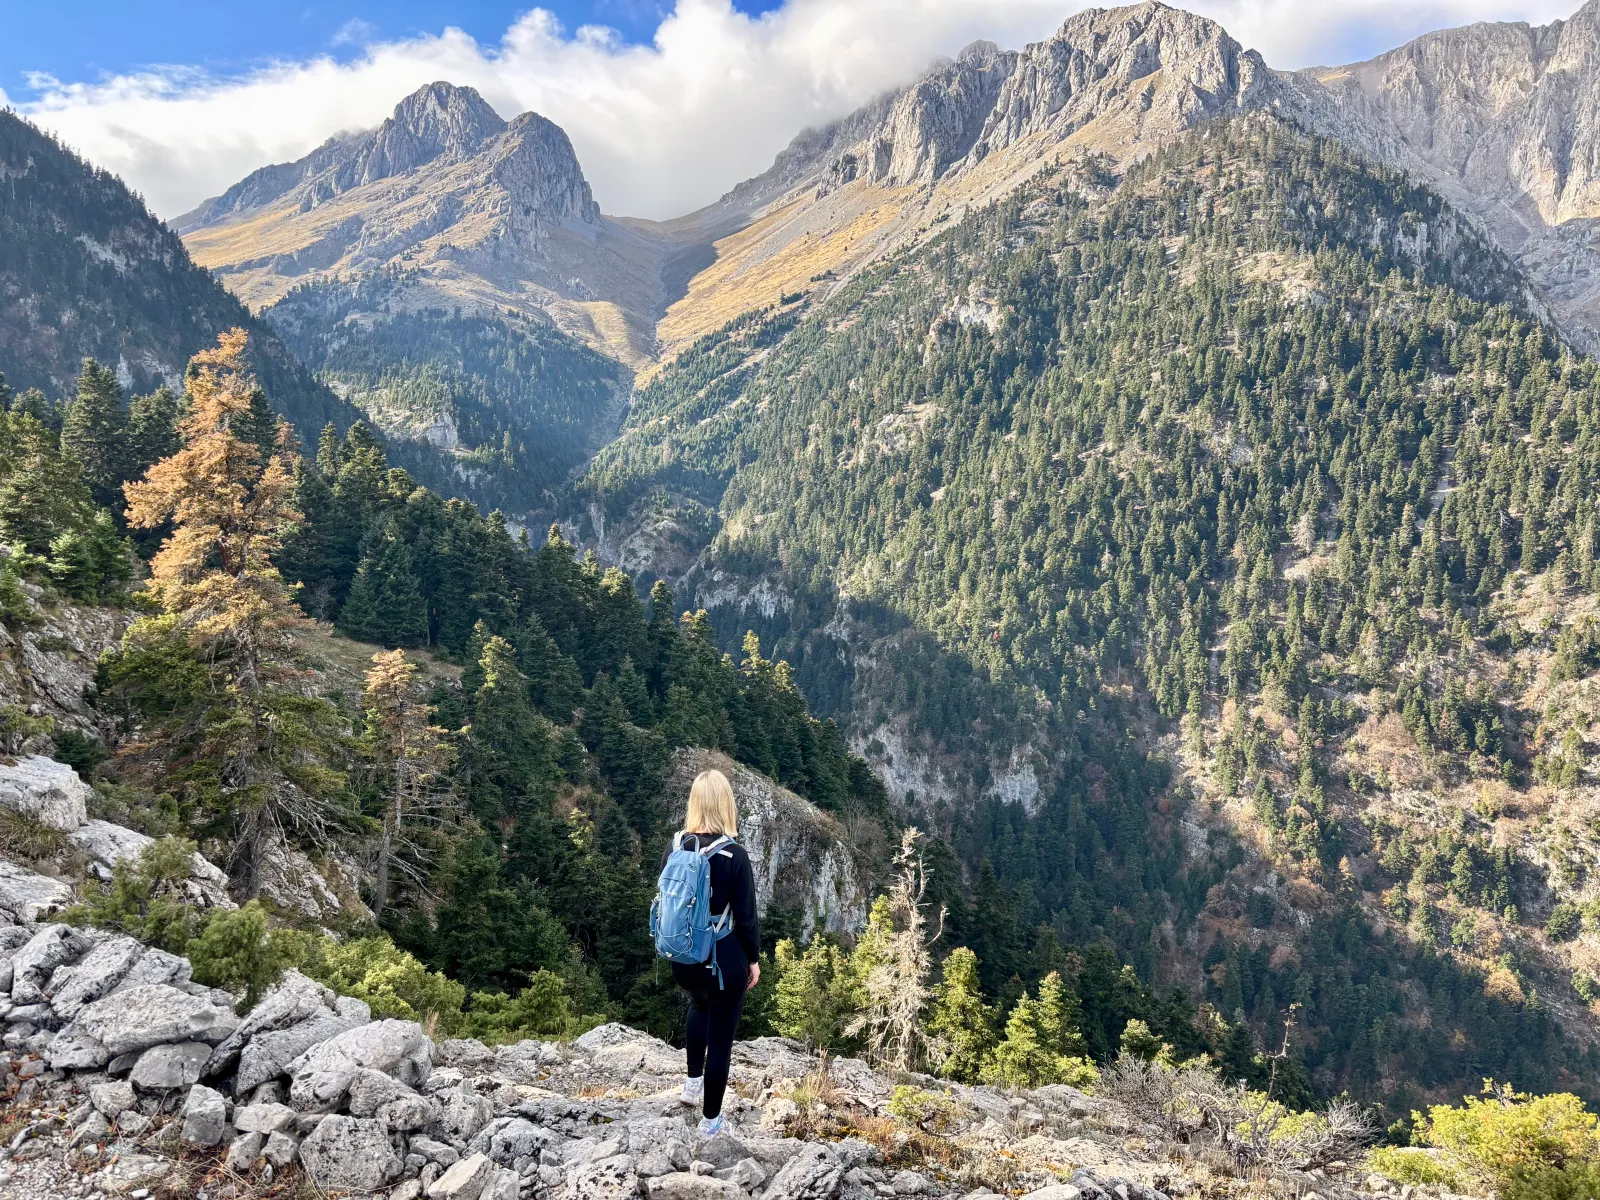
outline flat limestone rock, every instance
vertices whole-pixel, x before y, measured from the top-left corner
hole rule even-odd
[[[83,933],[68,926],[55,924],[41,927],[11,958],[13,973],[11,999],[17,1005],[39,1004],[47,999],[44,989],[58,968],[76,960],[91,948],[92,942]]]
[[[203,1042],[211,1045],[225,1039],[239,1023],[232,1010],[164,983],[129,988],[88,1005],[77,1015],[76,1028],[104,1045],[115,1056],[169,1042]]]
[[[143,1053],[131,1071],[129,1080],[142,1091],[164,1091],[189,1087],[199,1081],[202,1071],[212,1052],[212,1048],[204,1042],[181,1042],[154,1046]]]
[[[64,982],[57,982],[57,977],[52,977],[51,1004],[57,1016],[70,1021],[88,1004],[103,997],[120,985],[145,952],[143,945],[132,937],[112,937],[92,948],[70,971]]]

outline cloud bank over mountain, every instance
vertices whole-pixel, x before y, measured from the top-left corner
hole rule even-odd
[[[333,134],[377,125],[400,97],[437,78],[476,87],[504,117],[534,109],[566,129],[605,212],[663,218],[697,208],[763,168],[801,127],[838,117],[980,37],[1010,48],[1046,36],[1082,4],[1059,0],[794,0],[759,19],[740,14],[725,0],[679,0],[649,45],[627,44],[600,26],[565,31],[546,10],[533,9],[515,22],[496,46],[480,43],[458,30],[368,46],[353,62],[324,58],[274,63],[241,77],[217,78],[181,63],[90,82],[35,77],[33,97],[11,97],[11,103],[92,160],[122,175],[162,217],[183,212],[261,165],[296,159]],[[1429,28],[1480,20],[1549,21],[1569,14],[1572,0],[1444,0],[1398,6],[1388,0],[1198,0],[1185,6],[1219,21],[1278,68],[1366,58]]]

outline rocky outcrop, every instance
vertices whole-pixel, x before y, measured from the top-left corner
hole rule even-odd
[[[85,700],[86,689],[92,684],[100,655],[119,641],[129,617],[117,609],[71,605],[45,606],[40,590],[27,584],[35,615],[29,625],[0,627],[0,705],[15,704],[32,715],[50,717],[58,726],[98,735],[103,718]]]
[[[56,1002],[47,998],[26,1018],[7,1012],[0,1089],[22,1131],[0,1150],[0,1200],[99,1191],[117,1195],[154,1176],[194,1186],[221,1166],[241,1181],[274,1186],[296,1169],[319,1191],[402,1200],[869,1200],[889,1195],[974,1200],[1000,1187],[1033,1200],[1170,1200],[1217,1184],[1203,1163],[1167,1154],[1157,1136],[1108,1103],[1061,1085],[1013,1094],[915,1076],[884,1077],[854,1058],[818,1059],[797,1042],[771,1036],[735,1044],[725,1132],[700,1138],[695,1113],[677,1103],[684,1055],[664,1042],[621,1024],[602,1025],[565,1044],[535,1041],[492,1047],[470,1040],[436,1041],[416,1022],[362,1018],[338,1033],[321,1023],[348,1002],[291,970],[243,1020],[219,1014],[216,994],[188,983],[128,989],[106,976],[107,996],[49,1037],[130,1048],[104,1063],[59,1062],[42,1052],[34,1023]],[[303,1052],[257,1076],[244,1069],[263,1040],[308,1027],[325,1032]],[[26,940],[80,955],[79,973],[99,971],[94,948],[110,941],[43,925]],[[935,1144],[895,1100],[897,1088],[937,1108],[938,1155],[926,1157],[919,1147]],[[1353,1197],[1348,1181],[1304,1174],[1281,1181],[1283,1194]],[[13,949],[12,972],[33,959]]]
[[[1058,144],[1072,137],[1121,159],[1147,151],[1156,142],[1207,120],[1259,108],[1278,92],[1277,79],[1256,52],[1245,50],[1215,22],[1154,2],[1127,8],[1092,10],[1071,17],[1053,37],[1017,52],[1001,53],[990,43],[975,43],[948,65],[936,69],[901,94],[879,124],[824,167],[832,179],[861,177],[893,187],[920,185],[956,177],[993,154],[1039,137]]]
[[[1591,0],[1568,19],[1537,28],[1520,22],[1483,23],[1431,33],[1369,61],[1338,67],[1313,68],[1286,77],[1286,107],[1304,123],[1434,186],[1458,208],[1480,221],[1527,272],[1537,295],[1577,344],[1593,353],[1600,345],[1600,250],[1592,243],[1600,210],[1600,5]]]
[[[756,881],[758,909],[764,914],[774,905],[799,911],[803,938],[818,929],[834,932],[861,930],[866,922],[869,882],[841,823],[815,805],[719,752],[695,749],[678,751],[667,785],[665,808],[681,814],[692,779],[702,770],[719,769],[732,781],[740,813],[740,841],[748,851]]]

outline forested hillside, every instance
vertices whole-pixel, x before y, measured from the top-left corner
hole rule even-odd
[[[0,111],[0,174],[8,201],[0,207],[0,365],[15,388],[39,388],[54,398],[67,392],[86,356],[106,363],[130,391],[147,393],[164,384],[177,389],[187,360],[229,327],[245,327],[257,332],[251,347],[251,364],[284,413],[309,437],[331,419],[344,428],[360,415],[325,388],[206,271],[193,265],[181,243],[116,176],[96,169],[14,114]]]
[[[892,781],[900,802],[947,828],[966,877],[983,894],[965,931],[998,990],[1042,921],[1073,946],[1109,939],[1152,981],[1183,981],[1276,1047],[1288,1018],[1318,1090],[1387,1098],[1395,1107],[1492,1075],[1594,1090],[1586,918],[1588,715],[1581,680],[1594,668],[1584,621],[1595,570],[1594,366],[1566,351],[1524,306],[1520,275],[1433,194],[1270,117],[1248,117],[1185,136],[1115,183],[1064,171],[961,223],[929,248],[884,263],[817,308],[798,296],[702,340],[643,390],[621,438],[598,458],[585,483],[609,544],[652,522],[712,533],[710,552],[686,582],[726,628],[751,622],[797,663],[797,677]]]
[[[612,435],[623,407],[628,374],[621,366],[538,319],[511,313],[493,317],[459,310],[389,311],[398,294],[392,280],[378,275],[355,284],[306,284],[269,309],[266,317],[302,362],[393,439],[430,443],[454,464],[457,491],[488,509],[503,508],[525,520],[552,513],[569,474]]]
[[[390,465],[367,426],[325,430],[315,458],[302,457],[249,367],[247,333],[234,329],[190,364],[183,399],[126,405],[113,375],[90,362],[66,411],[0,388],[7,448],[0,470],[0,617],[20,634],[67,600],[135,607],[126,635],[101,661],[91,694],[101,737],[59,730],[11,705],[0,716],[8,746],[43,744],[96,780],[98,813],[159,841],[149,855],[120,863],[111,888],[88,887],[83,917],[181,953],[204,936],[210,918],[171,886],[187,872],[184,838],[224,865],[259,924],[227,935],[265,939],[268,914],[291,932],[259,943],[264,971],[306,958],[293,927],[334,921],[353,944],[314,963],[348,987],[400,970],[404,1003],[457,1016],[470,993],[478,1020],[555,1033],[614,1013],[667,1033],[677,1024],[676,991],[657,980],[645,920],[661,846],[682,805],[665,788],[676,747],[719,749],[799,793],[838,821],[884,822],[883,789],[831,724],[810,718],[785,665],[763,657],[753,641],[737,663],[715,647],[704,614],[680,613],[663,584],[642,604],[631,581],[552,535],[537,547],[462,499],[442,499]],[[63,852],[62,835],[6,808],[0,850],[9,862],[55,862]],[[298,910],[285,896],[331,892],[312,864],[345,895],[329,910]],[[304,614],[309,611],[370,644],[330,641]],[[775,932],[811,914],[772,912]],[[124,452],[131,423],[140,452]]]

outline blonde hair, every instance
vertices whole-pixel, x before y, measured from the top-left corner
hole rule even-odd
[[[738,837],[738,813],[734,792],[728,779],[720,770],[710,769],[698,774],[690,789],[684,827],[684,832],[709,833]]]

